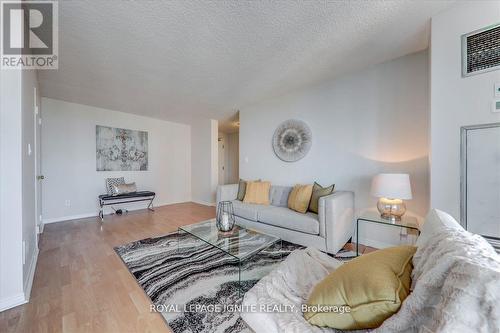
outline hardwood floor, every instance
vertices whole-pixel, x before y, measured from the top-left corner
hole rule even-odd
[[[176,230],[178,226],[198,222],[215,216],[215,208],[192,203],[179,204],[157,207],[155,213],[145,210],[131,212],[127,215],[106,217],[103,224],[98,223],[98,218],[83,219],[46,225],[40,241],[40,251],[31,296],[30,303],[0,313],[0,332],[171,332],[159,313],[150,313],[149,307],[150,301],[112,248],[131,241],[163,235]]]
[[[0,332],[110,332],[171,332],[159,313],[151,313],[149,309],[150,301],[112,248],[115,246],[150,237],[157,237],[176,230],[178,226],[194,223],[214,217],[215,208],[192,203],[179,204],[157,207],[155,212],[144,210],[131,212],[123,216],[107,216],[102,224],[95,218],[82,219],[46,225],[40,241],[40,251],[29,303],[0,313]],[[373,248],[361,246],[361,253],[371,252]],[[345,249],[355,251],[355,244],[346,244]]]

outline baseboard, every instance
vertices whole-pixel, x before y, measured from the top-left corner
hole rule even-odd
[[[44,223],[43,221],[38,225],[37,226],[37,230],[38,234],[42,234],[44,230]]]
[[[1,299],[0,300],[0,312],[4,311],[11,308],[24,304],[27,302],[25,298],[24,292],[23,294],[22,292],[15,295]]]
[[[36,269],[37,261],[39,253],[39,249],[37,247],[30,263],[30,265],[28,275],[28,279],[25,281],[24,286],[24,294],[26,302],[28,302],[30,298],[31,291],[34,278]]]
[[[80,214],[75,215],[65,216],[54,218],[43,219],[43,224],[48,224],[68,221],[72,220],[90,218],[94,217],[98,217],[98,211],[95,211],[97,212]],[[154,205],[154,207],[158,207],[188,202],[190,201],[180,201],[178,202],[174,202],[162,203]],[[139,207],[135,208],[127,209],[130,211],[134,211],[139,210],[146,209],[146,207]],[[110,215],[113,213],[105,213],[105,217],[106,215]]]
[[[204,205],[207,206],[214,206],[217,204],[214,202],[212,203],[204,201],[196,200],[191,200],[191,202],[198,204]]]
[[[93,217],[98,217],[97,212],[95,213],[88,213],[75,215],[65,216],[55,218],[43,219],[43,224],[48,224],[60,222],[68,221],[72,220],[88,218]]]

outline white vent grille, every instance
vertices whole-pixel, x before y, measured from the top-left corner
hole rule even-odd
[[[500,69],[500,23],[462,36],[462,72],[463,76],[467,76],[497,69]]]

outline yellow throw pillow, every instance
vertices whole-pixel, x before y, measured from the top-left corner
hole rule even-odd
[[[243,202],[247,203],[268,205],[270,204],[269,195],[271,183],[266,181],[248,181],[246,186],[246,190],[245,195]]]
[[[344,330],[363,329],[375,328],[381,325],[383,321],[398,311],[403,301],[409,294],[411,282],[412,259],[417,247],[409,246],[399,246],[380,250],[364,255],[344,264],[330,274],[318,284],[314,288],[308,299],[307,304],[312,306],[317,305],[328,305],[333,309],[337,306],[345,308],[347,306],[350,310],[343,313],[336,310],[319,312],[304,312],[304,317],[310,324]]]
[[[306,213],[307,209],[308,209],[311,198],[312,193],[313,185],[295,185],[289,195],[288,200],[288,208],[301,213]]]

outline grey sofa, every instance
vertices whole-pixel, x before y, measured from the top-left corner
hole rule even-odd
[[[238,184],[217,186],[217,204],[221,201],[232,201],[235,215],[236,223],[241,226],[277,236],[284,240],[305,246],[314,247],[322,251],[334,254],[338,252],[352,236],[354,229],[354,193],[347,191],[336,191],[332,194],[319,199],[319,213],[315,214],[311,212],[304,214],[296,212],[287,208],[288,195],[293,187],[271,185],[270,194],[270,205],[262,205],[248,204],[237,200]]]

